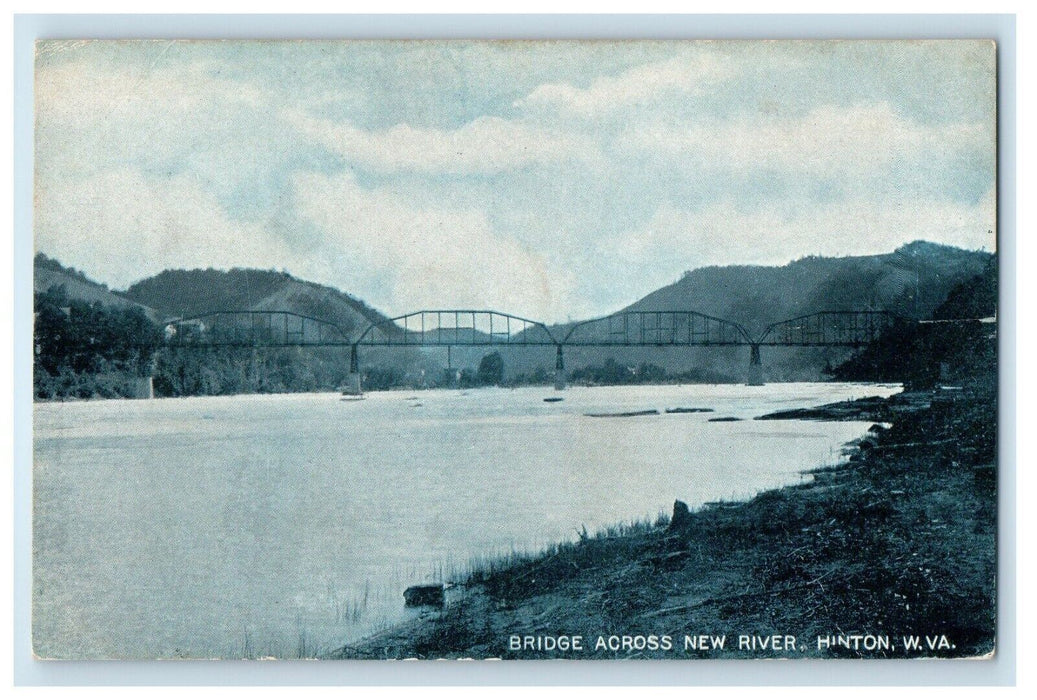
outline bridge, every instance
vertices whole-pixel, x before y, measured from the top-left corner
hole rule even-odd
[[[345,392],[361,394],[360,347],[446,347],[449,353],[454,346],[553,347],[556,354],[555,389],[565,389],[564,348],[587,347],[749,347],[748,384],[763,385],[761,347],[861,347],[875,341],[881,333],[901,318],[885,311],[857,310],[822,311],[770,324],[755,338],[741,324],[694,311],[663,311],[643,310],[623,311],[585,321],[551,326],[536,320],[491,310],[442,309],[418,311],[369,323],[364,329],[347,329],[331,321],[287,311],[215,311],[170,321],[165,327],[165,344],[175,348],[259,347],[348,347],[350,351],[350,370]]]

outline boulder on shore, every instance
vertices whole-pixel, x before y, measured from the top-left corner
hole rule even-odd
[[[684,502],[680,500],[675,500],[673,510],[673,514],[670,522],[669,529],[672,530],[684,529],[690,526],[692,522],[691,514],[688,505]]]
[[[405,605],[408,607],[421,607],[425,606],[438,607],[443,607],[445,603],[444,585],[440,584],[432,584],[430,585],[418,585],[409,587],[404,591]]]

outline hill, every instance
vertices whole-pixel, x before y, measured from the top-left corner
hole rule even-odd
[[[369,324],[386,320],[386,316],[368,306],[359,299],[330,287],[298,279],[285,272],[237,268],[227,271],[210,269],[167,270],[131,285],[124,294],[129,298],[157,309],[166,318],[186,317],[212,311],[272,310],[289,311],[334,322],[347,332],[364,328]]]
[[[909,386],[929,389],[943,381],[957,383],[984,382],[992,386],[996,384],[997,362],[997,270],[992,260],[983,273],[956,285],[933,314],[933,320],[910,327],[900,327],[893,333],[886,334],[834,370],[833,375],[837,379],[851,381],[905,381]]]
[[[930,319],[956,287],[996,265],[995,255],[917,240],[886,254],[834,258],[810,256],[779,266],[711,266],[688,271],[678,281],[652,292],[623,309],[631,311],[695,311],[739,323],[755,338],[771,323],[824,310],[883,310],[914,319]],[[610,357],[631,369],[646,361],[657,365],[671,375],[701,377],[700,381],[745,381],[749,354],[745,348],[616,348],[567,349],[567,366],[571,369],[589,365],[603,365]],[[852,351],[836,348],[766,348],[763,360],[768,381],[813,381],[828,378],[827,371],[848,359]],[[515,353],[504,357],[508,375],[544,373],[550,369],[542,353]],[[563,336],[570,325],[553,326],[552,333]]]
[[[993,257],[991,253],[972,251],[918,240],[887,254],[833,258],[809,256],[778,267],[750,266],[705,267],[687,272],[677,282],[652,292],[626,308],[630,310],[693,310],[741,323],[755,336],[769,323],[824,310],[857,309],[886,310],[908,318],[929,319],[955,286],[983,272]]]
[[[137,308],[144,312],[151,320],[157,320],[158,314],[155,309],[127,298],[117,292],[111,291],[104,285],[94,281],[75,268],[67,267],[42,253],[37,253],[34,259],[34,293],[45,293],[53,289],[64,287],[65,293],[69,299],[92,303],[99,302],[107,306],[124,309]]]
[[[49,399],[133,396],[141,395],[141,378],[148,377],[152,357],[160,342],[155,310],[125,298],[77,270],[39,253],[34,260],[33,382],[34,396],[38,399]]]
[[[330,287],[299,280],[283,272],[257,270],[168,270],[135,284],[124,292],[117,292],[41,253],[35,257],[35,394],[38,399],[134,396],[137,378],[151,376],[156,395],[165,396],[328,390],[338,387],[348,371],[348,355],[341,348],[271,349],[258,353],[238,348],[221,348],[205,353],[179,353],[161,346],[161,329],[166,320],[217,310],[280,310],[330,320],[349,333],[387,318],[355,298]],[[365,360],[373,370],[386,363],[408,367],[416,365],[414,356],[373,352]],[[382,372],[371,379],[374,386],[391,385],[398,374]]]

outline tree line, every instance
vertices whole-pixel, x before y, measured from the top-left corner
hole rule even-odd
[[[992,259],[981,274],[954,286],[933,314],[933,323],[921,324],[899,321],[876,340],[832,371],[833,378],[840,381],[887,381],[904,382],[908,388],[929,388],[940,382],[989,381],[989,375],[997,373],[997,342],[996,325],[980,321],[996,315],[998,290],[996,262]]]
[[[154,354],[161,342],[162,336],[158,328],[139,307],[117,307],[70,298],[64,286],[51,288],[34,296],[34,393],[37,398],[92,397],[115,397],[132,395],[131,380],[150,374]]]

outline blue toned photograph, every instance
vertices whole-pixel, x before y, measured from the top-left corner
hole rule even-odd
[[[576,659],[993,659],[997,648],[998,438],[997,49],[991,40],[535,40],[37,40],[34,77],[32,440],[32,649],[37,659]]]

